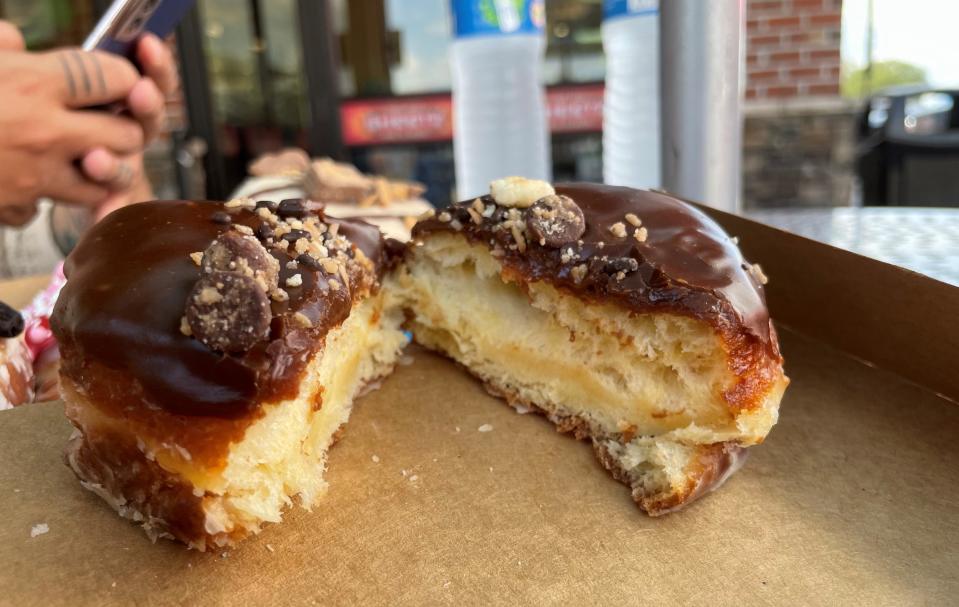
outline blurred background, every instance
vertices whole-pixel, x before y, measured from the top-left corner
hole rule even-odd
[[[290,146],[353,163],[363,171],[425,183],[425,198],[438,207],[450,203],[454,190],[449,51],[452,39],[449,0],[201,0],[170,43],[179,52],[182,92],[170,98],[166,134],[148,153],[148,170],[159,198],[223,198],[245,180],[249,163],[261,154]],[[959,5],[955,0],[745,0],[743,131],[741,154],[741,208],[775,224],[778,210],[873,206],[956,207],[959,203],[959,55],[951,50]],[[546,56],[544,69],[554,180],[602,181],[604,59],[600,28],[603,12],[602,0],[550,0],[546,1]],[[105,0],[1,0],[0,15],[21,27],[32,50],[80,43],[109,2]]]
[[[200,0],[196,11],[182,28],[176,48],[200,51],[180,64],[185,93],[170,100],[168,135],[151,151],[150,170],[158,195],[223,198],[245,178],[247,163],[262,153],[290,145],[353,162],[363,170],[422,181],[428,186],[427,199],[439,206],[448,203],[453,187],[449,53],[451,25],[447,0],[315,0]],[[742,195],[744,208],[814,206],[959,204],[956,176],[959,151],[935,140],[959,128],[959,113],[954,88],[959,88],[959,53],[949,52],[959,4],[949,0],[750,0],[746,1],[745,82]],[[545,68],[555,179],[602,180],[602,107],[604,60],[600,35],[602,0],[551,0],[546,3],[547,50]],[[20,25],[32,49],[80,43],[108,2],[101,0],[2,0],[0,16]],[[311,125],[311,100],[324,116]]]

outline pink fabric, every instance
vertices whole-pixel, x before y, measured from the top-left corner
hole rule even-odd
[[[52,333],[49,320],[59,293],[66,281],[63,271],[63,266],[61,262],[55,269],[50,282],[46,288],[34,298],[32,302],[21,311],[25,322],[24,339],[28,349],[34,361],[47,351],[56,347],[56,341]]]

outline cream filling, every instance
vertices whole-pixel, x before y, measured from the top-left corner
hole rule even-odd
[[[400,281],[402,294],[413,313],[412,327],[418,342],[445,352],[475,372],[527,401],[577,415],[610,434],[627,431],[641,435],[654,435],[691,445],[736,440],[747,445],[761,439],[775,422],[779,397],[774,393],[760,411],[733,417],[721,395],[736,379],[728,370],[721,340],[708,324],[673,314],[630,314],[614,304],[587,304],[542,282],[528,283],[526,291],[502,277],[502,267],[484,246],[470,245],[462,237],[438,234],[416,247]]]

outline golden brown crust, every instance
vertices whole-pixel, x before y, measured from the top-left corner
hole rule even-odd
[[[520,396],[518,392],[474,373],[467,367],[460,365],[480,380],[489,393],[503,399],[513,408],[533,411],[549,419],[560,433],[570,434],[578,440],[591,440],[596,457],[615,479],[630,487],[633,499],[642,510],[651,516],[660,516],[683,508],[697,499],[719,487],[744,463],[747,453],[745,448],[733,442],[727,442],[696,446],[697,453],[687,471],[686,483],[682,488],[671,492],[654,494],[644,492],[635,482],[630,474],[604,445],[604,441],[611,440],[625,446],[633,437],[631,432],[615,433],[605,432],[581,416],[561,412],[554,406],[534,403]]]
[[[89,429],[75,433],[68,444],[65,455],[66,461],[85,487],[101,496],[122,516],[142,525],[150,538],[171,537],[203,550],[209,537],[204,528],[203,497],[195,495],[191,485],[179,475],[166,470],[145,455],[137,446],[131,435],[100,429]]]

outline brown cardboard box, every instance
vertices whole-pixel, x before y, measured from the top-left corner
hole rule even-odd
[[[330,493],[311,513],[294,507],[284,519],[230,552],[201,554],[165,540],[152,545],[138,528],[118,518],[100,499],[81,488],[60,457],[70,429],[57,402],[0,413],[0,603],[18,604],[539,604],[608,603],[868,605],[957,604],[959,595],[959,368],[959,328],[953,317],[959,309],[959,290],[923,277],[733,217],[716,214],[771,277],[769,300],[780,329],[791,385],[782,404],[780,423],[741,471],[720,490],[679,513],[653,520],[641,514],[621,486],[604,473],[587,445],[561,435],[536,415],[519,415],[485,393],[478,383],[450,362],[414,347],[413,360],[358,403],[343,439],[332,451],[329,469]],[[50,532],[31,538],[31,528],[43,522]],[[488,422],[495,430],[481,434],[476,428]]]

